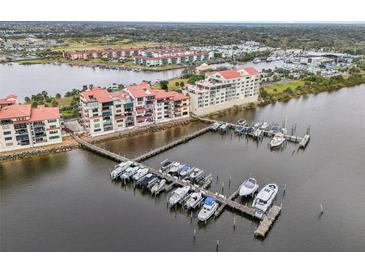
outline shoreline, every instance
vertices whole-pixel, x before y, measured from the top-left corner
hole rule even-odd
[[[30,148],[7,151],[0,152],[0,163],[14,160],[31,158],[31,157],[51,154],[55,153],[71,151],[80,147],[78,143],[72,138],[69,134],[68,136],[64,137],[62,143]],[[103,142],[110,141],[118,139],[122,139],[136,136],[151,132],[156,132],[176,127],[187,125],[196,120],[190,117],[174,121],[169,121],[158,124],[151,125],[141,128],[135,128],[118,132],[92,137],[84,135],[79,136],[83,139],[93,144],[97,144]]]
[[[122,139],[144,134],[150,132],[156,132],[175,127],[184,126],[197,121],[198,118],[190,117],[179,120],[163,122],[159,124],[155,124],[140,128],[135,128],[118,132],[92,137],[81,134],[81,138],[93,144],[97,144],[102,142]],[[70,136],[67,136],[63,142],[59,144],[45,146],[41,147],[16,150],[4,152],[0,152],[0,162],[11,161],[19,159],[25,159],[30,157],[69,151],[79,148],[79,144]],[[349,88],[357,86],[365,85],[364,83],[353,85],[334,90],[326,90],[309,93],[297,94],[288,98],[279,98],[274,101],[270,101],[260,100],[256,102],[242,105],[236,105],[232,107],[202,116],[209,118],[219,117],[232,111],[247,110],[252,110],[258,107],[262,107],[279,102],[286,102],[292,99],[308,95],[314,95],[325,92],[331,93],[339,91],[345,88]]]

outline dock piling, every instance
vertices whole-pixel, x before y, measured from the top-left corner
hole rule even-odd
[[[220,251],[219,250],[219,240],[217,240],[216,245],[216,252]]]

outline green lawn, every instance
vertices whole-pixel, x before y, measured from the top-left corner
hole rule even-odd
[[[73,98],[72,96],[68,97],[65,97],[58,99],[55,100],[58,102],[60,108],[67,106],[69,106],[70,105]]]
[[[188,79],[178,78],[174,78],[176,79],[169,80],[168,86],[168,90],[171,91],[178,90],[180,89],[180,85],[179,87],[176,87],[176,82],[184,82],[184,86],[186,86],[187,85]],[[159,83],[157,83],[153,86],[158,89],[160,89],[161,88]]]
[[[287,82],[273,84],[265,86],[264,87],[265,90],[269,93],[282,93],[285,89],[290,88],[294,91],[298,86],[303,86],[305,85],[305,81],[301,80],[295,80]],[[276,88],[276,92],[275,90]]]

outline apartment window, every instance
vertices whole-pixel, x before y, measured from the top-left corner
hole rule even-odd
[[[6,143],[6,146],[13,146],[13,143]]]
[[[57,136],[50,136],[49,138],[50,140],[59,139],[60,138],[59,135],[55,135]]]
[[[51,120],[48,120],[48,124],[49,123],[57,122],[57,120],[55,119]]]
[[[100,124],[98,123],[96,124],[94,124],[94,128],[100,128]]]
[[[57,134],[58,132],[58,130],[53,130],[55,131],[49,131],[50,134]]]
[[[12,137],[5,137],[5,141],[9,141],[12,140]]]
[[[4,133],[2,134],[6,135],[10,135],[11,133],[11,131],[4,131]]]
[[[97,128],[99,129],[95,129],[94,132],[98,132],[101,131],[101,128]]]

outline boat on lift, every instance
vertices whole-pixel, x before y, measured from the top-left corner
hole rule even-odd
[[[224,123],[220,125],[222,126],[219,127],[220,132],[224,133],[227,132],[228,128],[228,123]]]
[[[189,176],[189,180],[193,183],[198,181],[199,180],[204,176],[204,172],[203,170],[198,168],[194,168],[190,174]]]
[[[170,168],[169,168],[167,173],[172,176],[177,176],[179,173],[179,169],[181,165],[179,162],[173,162],[170,166]]]
[[[221,124],[217,122],[213,123],[211,127],[213,131],[217,131],[219,128]]]
[[[190,186],[183,186],[185,187],[178,188],[175,190],[173,192],[168,201],[168,204],[171,206],[173,206],[183,200],[189,192],[190,190]]]
[[[159,181],[154,184],[150,190],[152,194],[156,194],[156,195],[158,194],[165,188],[166,184],[166,180],[164,179],[163,179]]]
[[[113,170],[111,171],[110,176],[112,180],[114,180],[118,178],[122,172],[128,168],[129,166],[133,164],[133,162],[131,161],[128,161],[120,163],[119,164],[115,166]]]
[[[262,130],[268,130],[270,126],[269,123],[265,122],[264,121],[260,128]]]
[[[162,172],[166,171],[171,165],[172,163],[173,162],[167,159],[166,159],[160,163],[160,171]]]
[[[138,183],[138,181],[142,179],[142,178],[148,174],[149,170],[148,168],[141,168],[132,176],[132,180]]]
[[[242,119],[240,120],[238,120],[237,123],[239,126],[245,126],[247,124],[246,120]]]
[[[181,167],[180,171],[179,176],[180,174],[180,178],[183,178],[189,175],[192,169],[191,168],[188,164],[185,164]]]
[[[133,175],[139,170],[139,167],[137,166],[133,167],[130,167],[125,170],[120,176],[120,179],[124,181],[126,181],[130,180]]]
[[[184,207],[187,209],[194,209],[202,202],[203,198],[202,192],[200,191],[198,192],[194,192],[189,195],[189,197],[185,203]]]

